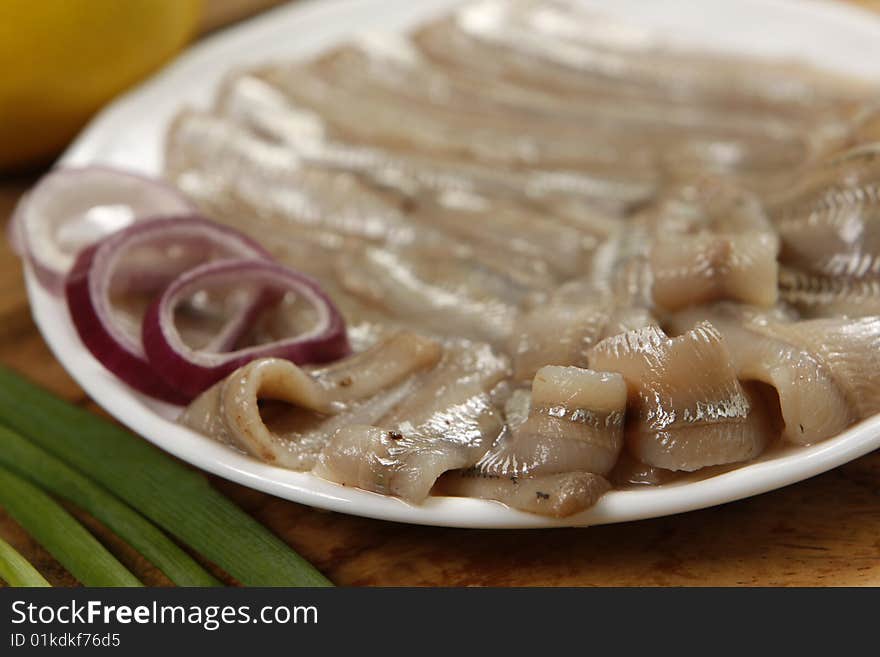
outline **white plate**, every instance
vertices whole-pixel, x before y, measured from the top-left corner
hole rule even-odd
[[[775,489],[831,469],[880,447],[880,415],[818,445],[796,449],[707,479],[649,489],[610,492],[591,510],[559,521],[519,512],[494,502],[460,498],[432,498],[420,506],[330,483],[308,474],[293,472],[261,463],[173,423],[175,409],[135,393],[104,369],[81,344],[64,305],[41,289],[27,271],[27,285],[35,320],[55,355],[90,396],[124,424],[168,452],[217,475],[290,500],[340,512],[397,521],[435,525],[488,528],[574,526],[619,522],[678,513],[728,502]],[[66,164],[110,163],[154,174],[159,173],[162,138],[167,121],[183,103],[206,107],[219,80],[229,69],[276,58],[314,53],[359,31],[403,28],[458,3],[447,0],[327,0],[318,2],[296,2],[206,40],[183,55],[174,64],[103,111],[82,134],[62,159]],[[880,79],[880,22],[876,17],[845,6],[825,3],[742,0],[733,4],[724,0],[646,2],[583,0],[598,10],[623,16],[635,23],[673,33],[690,42],[733,51],[796,56],[830,68]]]

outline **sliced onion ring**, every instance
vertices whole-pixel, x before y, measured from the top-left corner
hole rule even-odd
[[[236,369],[257,358],[280,357],[300,364],[329,362],[348,355],[350,351],[344,320],[338,310],[316,281],[305,275],[270,261],[238,259],[213,262],[190,270],[177,278],[149,308],[143,322],[143,345],[148,358],[155,371],[188,395],[195,396]],[[292,292],[307,300],[317,312],[318,319],[314,327],[302,334],[269,343],[223,353],[210,352],[192,349],[184,343],[174,323],[175,308],[179,303],[200,290],[217,288],[232,289],[243,284],[254,285],[259,289]]]
[[[124,171],[102,166],[93,166],[82,168],[59,168],[45,175],[19,204],[9,227],[9,237],[24,254],[42,285],[56,294],[62,293],[66,274],[72,266],[78,252],[108,235],[143,219],[156,216],[194,212],[194,206],[177,190],[161,181]]]
[[[81,252],[67,278],[66,297],[73,322],[84,344],[105,367],[134,388],[153,397],[178,404],[188,402],[188,397],[156,373],[146,358],[139,332],[130,333],[114,313],[111,297],[112,289],[130,289],[154,291],[157,296],[171,282],[195,262],[204,262],[211,258],[268,258],[269,254],[256,242],[232,229],[197,216],[190,215],[139,222],[111,236]],[[189,250],[193,258],[171,259],[132,269],[131,257],[136,248],[170,246],[178,251]],[[229,347],[249,325],[255,307],[252,303],[228,323],[214,347],[220,349]]]

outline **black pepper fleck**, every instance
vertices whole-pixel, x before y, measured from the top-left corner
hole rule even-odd
[[[540,491],[536,491],[536,494],[537,498],[546,500],[550,498],[550,495],[546,493]]]
[[[404,436],[401,433],[393,431],[389,431],[388,434],[388,438],[392,440],[397,441],[403,439]]]

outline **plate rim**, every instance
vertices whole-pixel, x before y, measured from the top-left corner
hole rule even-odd
[[[515,528],[583,527],[666,516],[715,506],[768,492],[828,471],[880,447],[880,414],[867,419],[836,436],[813,446],[797,448],[790,454],[752,463],[698,481],[636,490],[612,490],[592,508],[568,518],[549,518],[516,510],[497,502],[472,498],[432,497],[420,505],[323,480],[309,473],[296,472],[266,464],[190,430],[164,417],[173,407],[144,397],[113,377],[81,344],[64,303],[39,286],[29,266],[25,263],[25,282],[33,318],[53,354],[89,396],[120,422],[156,446],[197,467],[228,480],[304,505],[365,517],[421,525],[496,529]],[[168,67],[110,104],[91,121],[59,160],[59,164],[79,164],[92,160],[91,144],[116,123],[125,110],[160,86],[168,70],[184,71],[188,62],[222,50],[228,39],[250,33],[256,34],[282,15],[288,20],[307,11],[325,13],[355,4],[358,0],[337,0],[319,5],[315,0],[305,0],[275,9],[204,39]],[[833,5],[825,1],[759,0],[769,5],[798,6],[798,10],[842,16],[846,20],[871,18],[879,35],[880,21],[876,15],[848,5]],[[458,5],[459,0],[438,0],[435,5]]]

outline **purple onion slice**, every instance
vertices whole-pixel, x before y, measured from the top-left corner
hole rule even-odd
[[[180,192],[164,182],[124,171],[102,166],[93,166],[82,168],[58,168],[45,175],[20,203],[10,223],[8,235],[16,249],[24,253],[42,285],[56,294],[63,293],[65,276],[72,266],[77,254],[86,247],[117,231],[143,219],[161,215],[191,213],[195,207]]]
[[[153,370],[191,398],[236,369],[257,358],[276,357],[290,360],[298,364],[323,363],[339,359],[351,353],[344,322],[338,310],[316,281],[305,275],[270,261],[239,259],[213,262],[188,271],[173,281],[148,310],[143,323],[143,346]],[[175,310],[185,299],[208,290],[232,290],[242,287],[274,292],[279,296],[293,296],[299,304],[305,303],[311,315],[311,325],[301,332],[268,342],[226,352],[192,349],[182,338],[175,323]],[[284,312],[274,307],[273,312]]]
[[[190,215],[138,222],[81,251],[67,278],[65,292],[72,320],[84,344],[105,367],[134,388],[153,397],[177,404],[188,402],[188,397],[156,373],[146,357],[141,340],[143,312],[173,280],[192,267],[212,260],[234,258],[270,258],[269,254],[256,242],[232,229],[197,216]],[[242,299],[229,320],[203,345],[206,350],[222,350],[231,347],[249,327],[253,316],[273,298],[259,291]]]

